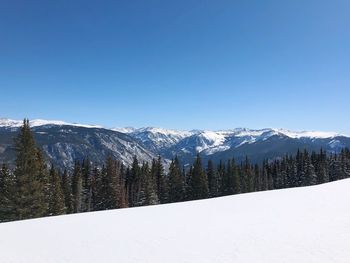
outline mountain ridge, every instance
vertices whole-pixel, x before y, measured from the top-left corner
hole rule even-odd
[[[247,155],[254,162],[260,162],[266,159],[272,159],[279,158],[286,154],[293,154],[299,149],[305,149],[318,151],[322,148],[331,153],[337,153],[341,148],[350,147],[350,137],[334,132],[304,131],[294,131],[270,128],[259,129],[237,128],[233,129],[212,131],[208,130],[192,130],[188,131],[151,127],[135,128],[131,127],[119,128],[105,128],[99,125],[91,125],[37,119],[29,121],[39,146],[43,149],[50,162],[60,167],[72,167],[75,160],[89,157],[94,162],[100,163],[109,155],[122,160],[127,165],[131,164],[134,156],[143,161],[148,161],[161,155],[166,165],[176,154],[184,165],[189,165],[193,160],[196,154],[200,153],[205,161],[211,159],[216,162],[229,159],[234,157],[237,161],[244,160]],[[0,123],[0,162],[13,162],[14,158],[13,139],[23,121],[1,118]]]
[[[98,128],[121,132],[123,133],[146,132],[146,131],[165,134],[182,135],[187,135],[189,136],[195,134],[208,132],[223,133],[231,133],[237,136],[250,135],[258,134],[267,131],[271,131],[285,135],[292,138],[301,138],[305,137],[316,138],[328,138],[341,136],[346,137],[350,137],[350,135],[335,132],[319,131],[310,131],[306,130],[300,131],[293,131],[288,129],[280,128],[269,128],[253,129],[241,127],[230,129],[219,129],[217,130],[201,129],[183,130],[162,128],[160,127],[149,126],[137,128],[133,127],[117,127],[111,128],[105,127],[101,125],[72,123],[59,120],[34,119],[30,121],[30,126],[34,127],[50,125],[65,126],[72,126],[90,128]],[[23,124],[23,120],[17,120],[6,118],[0,118],[0,127],[4,127],[17,128]]]

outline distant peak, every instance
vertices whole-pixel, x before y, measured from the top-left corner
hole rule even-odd
[[[267,137],[274,135],[283,135],[293,139],[307,138],[320,139],[333,138],[339,136],[349,137],[346,135],[334,132],[312,131],[292,131],[287,129],[279,128],[250,129],[242,127],[224,130],[218,130],[214,131],[210,130],[201,130],[197,129],[188,131],[184,130],[167,129],[156,127],[144,127],[140,128],[128,127],[116,127],[109,130],[117,131],[123,133],[132,134],[149,133],[158,134],[180,138],[188,137],[194,135],[201,135],[210,138],[226,136],[246,137],[258,137],[262,136]],[[104,128],[99,125],[90,125],[75,123],[71,123],[59,120],[53,120],[35,119],[30,121],[30,126],[34,127],[51,125],[62,126],[71,126],[89,128]],[[23,120],[15,120],[7,118],[0,118],[0,127],[4,127],[17,128],[23,126]]]
[[[45,126],[50,125],[62,126],[66,125],[79,127],[92,128],[102,128],[102,126],[92,125],[87,125],[75,123],[70,123],[58,120],[49,120],[37,119],[33,119],[35,120],[30,120],[29,123],[31,127]],[[17,128],[22,126],[23,124],[23,120],[16,120],[5,118],[0,118],[0,127],[4,127]]]

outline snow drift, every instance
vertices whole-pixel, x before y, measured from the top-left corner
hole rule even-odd
[[[317,186],[245,194],[191,202],[127,209],[54,217],[0,224],[0,262],[13,263],[63,263],[74,262],[78,263],[101,262],[153,262],[181,262],[264,262],[268,263],[275,262],[350,262],[350,179]]]

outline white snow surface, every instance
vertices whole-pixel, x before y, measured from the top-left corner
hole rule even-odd
[[[89,125],[74,123],[70,123],[62,121],[56,120],[49,120],[37,119],[33,119],[35,120],[30,120],[29,123],[31,127],[35,127],[49,125],[54,125],[61,126],[65,125],[81,127],[90,128],[102,128],[102,126],[96,125]],[[23,124],[23,120],[15,120],[4,118],[0,118],[0,127],[6,127],[17,128],[22,126]]]
[[[310,131],[292,131],[284,129],[267,128],[263,129],[256,129],[238,128],[230,130],[220,130],[216,131],[200,130],[192,130],[190,131],[167,129],[152,127],[135,128],[131,127],[123,127],[119,128],[111,128],[110,130],[118,131],[124,133],[140,133],[147,132],[169,136],[174,136],[180,138],[185,138],[197,134],[201,134],[208,139],[213,141],[213,144],[218,145],[223,144],[223,137],[227,136],[244,137],[249,136],[253,138],[261,137],[265,134],[267,136],[278,135],[284,135],[293,138],[332,138],[338,136],[342,136],[349,137],[346,135],[334,132]],[[35,119],[30,121],[30,126],[34,127],[48,125],[57,125],[61,126],[66,125],[90,128],[103,128],[103,126],[97,125],[90,125],[73,123],[57,120],[51,120]],[[5,118],[0,118],[0,127],[11,127],[16,128],[22,126],[24,120],[16,120]]]
[[[13,263],[77,263],[114,262],[133,263],[137,262],[148,263],[224,263],[228,262],[245,263],[293,263],[297,262],[318,263],[350,263],[350,205],[350,179],[316,186],[237,195],[206,200],[146,207],[106,211],[22,221],[0,224],[0,262]]]

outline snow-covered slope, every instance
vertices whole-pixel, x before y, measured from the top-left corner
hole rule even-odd
[[[295,154],[298,148],[319,151],[320,147],[329,152],[335,153],[346,147],[350,147],[350,138],[333,132],[294,132],[289,130],[268,128],[256,130],[244,128],[239,128],[228,130],[211,131],[207,130],[197,130],[187,131],[164,129],[151,127],[141,128],[134,128],[130,127],[122,128],[106,129],[99,126],[69,123],[62,121],[32,120],[30,123],[37,138],[38,143],[44,150],[50,161],[64,169],[73,165],[75,159],[81,159],[88,156],[94,162],[100,162],[109,154],[121,159],[127,164],[131,164],[134,154],[142,161],[147,161],[159,155],[168,163],[176,154],[183,165],[190,165],[198,151],[206,159],[211,159],[216,162],[220,160],[224,161],[233,157],[239,162],[247,156],[254,162],[260,162],[265,159],[272,159],[279,158],[286,154]],[[0,162],[13,162],[14,156],[12,145],[12,139],[22,124],[21,120],[0,119]]]
[[[306,131],[296,132],[283,129],[275,129],[269,128],[256,130],[244,128],[239,128],[228,130],[211,131],[207,130],[182,131],[161,129],[159,128],[148,127],[139,129],[129,128],[124,128],[114,129],[116,130],[127,133],[133,137],[138,139],[147,146],[160,153],[166,152],[170,148],[175,146],[177,149],[176,151],[190,152],[189,151],[201,152],[208,155],[227,150],[231,148],[237,148],[245,144],[251,144],[257,142],[266,140],[273,136],[287,137],[293,139],[307,139],[311,140],[320,139],[331,139],[343,135],[333,132],[328,132]],[[180,144],[182,147],[176,147],[176,144]]]
[[[206,200],[156,206],[72,215],[0,224],[0,261],[8,263],[91,263],[99,262],[148,263],[180,263],[184,262],[217,263],[235,262],[240,263],[293,263],[297,262],[318,263],[348,263],[350,259],[350,205],[350,179],[317,186],[256,193],[238,195]]]
[[[29,121],[31,127],[45,126],[49,125],[56,126],[72,126],[88,128],[102,128],[102,126],[96,125],[90,125],[74,123],[70,123],[62,121],[56,120],[51,120],[35,119]],[[21,127],[23,124],[23,120],[14,120],[6,118],[0,118],[0,127],[4,127],[15,128]]]

